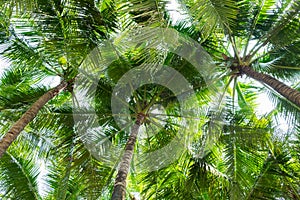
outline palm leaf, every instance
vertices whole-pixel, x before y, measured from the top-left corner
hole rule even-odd
[[[5,191],[4,198],[5,199],[41,199],[38,192],[37,183],[37,179],[39,172],[37,165],[34,161],[30,156],[25,154],[25,158],[15,156],[7,152],[3,157],[0,162],[1,172],[1,176],[0,180],[1,184],[1,191]]]
[[[234,26],[236,18],[237,18],[238,10],[238,6],[236,2],[232,0],[227,0],[223,1],[217,0],[198,0],[198,1],[191,3],[191,11],[193,13],[195,21],[200,30],[203,35],[203,39],[205,40],[216,28],[224,28],[224,29],[229,31],[230,33],[231,29],[230,26]]]

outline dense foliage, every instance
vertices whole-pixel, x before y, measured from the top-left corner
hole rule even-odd
[[[17,120],[42,96],[61,82],[66,82],[67,86],[52,98],[39,111],[37,115],[25,128],[0,159],[0,199],[111,199],[118,164],[122,156],[121,152],[107,159],[97,157],[97,153],[106,151],[105,140],[122,150],[130,136],[130,127],[121,129],[115,120],[111,102],[114,88],[123,75],[133,69],[143,66],[152,73],[162,65],[166,65],[179,72],[189,83],[197,99],[193,115],[182,115],[180,102],[172,90],[157,84],[146,84],[136,90],[128,100],[132,123],[142,114],[145,118],[140,127],[144,132],[134,145],[134,155],[127,181],[126,199],[300,199],[300,105],[300,81],[300,2],[296,0],[198,0],[192,1],[142,0],[115,1],[111,0],[68,0],[0,0],[0,50],[1,60],[7,62],[9,66],[3,70],[0,80],[0,134],[2,138]],[[83,75],[84,61],[97,46],[100,57],[112,54],[119,56],[114,61],[100,71],[99,77],[88,77],[98,81],[95,94],[89,94],[93,100],[99,131],[86,141],[77,132],[74,116],[78,100],[73,90],[76,78]],[[134,41],[127,35],[130,30],[147,30],[145,28],[168,28],[178,31],[180,37],[193,39],[209,54],[215,67],[213,82],[207,83],[191,62],[157,44],[153,47],[149,39],[154,30],[135,32]],[[197,127],[184,151],[172,153],[177,156],[175,160],[154,170],[139,168],[142,156],[165,147],[175,138],[181,142],[181,127],[186,128],[185,136],[193,130],[185,127],[191,124]],[[87,144],[94,142],[103,144],[95,154]],[[213,100],[213,87],[220,88],[221,99]],[[109,42],[112,47],[109,52],[100,50]],[[263,94],[270,102],[259,102]],[[271,103],[270,110],[259,110]],[[97,134],[106,136],[99,143]],[[201,59],[194,51],[189,54]],[[157,154],[157,160],[162,159],[169,160]],[[169,38],[170,42],[176,43],[176,38]]]

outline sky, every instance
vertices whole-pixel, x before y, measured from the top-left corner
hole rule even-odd
[[[9,64],[3,60],[4,59],[0,57],[0,76],[1,76],[5,68],[6,69],[9,65]]]

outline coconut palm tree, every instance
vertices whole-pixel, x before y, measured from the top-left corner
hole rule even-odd
[[[233,1],[198,1],[194,2],[186,2],[191,7],[186,13],[184,20],[192,18],[195,25],[182,22],[179,27],[175,27],[181,32],[184,30],[189,30],[188,35],[191,35],[203,45],[227,71],[231,78],[225,79],[227,87],[233,82],[234,88],[232,103],[237,103],[243,107],[243,113],[252,109],[241,91],[242,84],[236,81],[244,74],[263,83],[268,88],[270,87],[278,98],[277,92],[286,99],[281,99],[281,106],[286,101],[284,110],[293,111],[289,113],[293,116],[294,125],[298,120],[299,100],[300,94],[298,90],[291,87],[279,80],[290,78],[293,80],[299,78],[297,62],[297,53],[299,18],[298,12],[300,8],[298,1],[283,1],[279,3],[272,1],[245,1],[241,3]],[[231,198],[252,198],[254,189],[248,194],[243,189],[251,186],[239,185],[234,184],[232,189],[233,193],[228,195]],[[278,79],[260,72],[262,66],[273,67],[272,72]],[[292,66],[282,63],[289,63],[286,59],[287,54],[295,55],[291,62]],[[279,36],[289,32],[285,40],[279,40]],[[281,195],[288,196],[289,191],[280,191]],[[291,196],[297,196],[297,190],[293,184],[294,191]],[[233,171],[235,174],[238,170],[234,164]],[[274,57],[274,55],[279,54],[283,57]],[[250,8],[254,11],[251,13],[247,12]],[[277,195],[270,194],[270,198]],[[237,161],[231,160],[229,164]],[[271,27],[272,21],[275,26]],[[237,149],[232,149],[233,153]],[[181,198],[186,197],[184,194]],[[234,178],[232,182],[236,182]],[[288,49],[290,51],[283,51]],[[252,157],[248,155],[245,157]]]
[[[3,155],[1,162],[1,193],[4,199],[41,199],[41,196],[51,199],[62,199],[83,196],[93,198],[102,194],[101,187],[106,186],[103,176],[113,172],[110,168],[99,166],[103,165],[93,158],[83,144],[79,142],[74,132],[71,104],[71,97],[73,81],[76,76],[78,67],[86,55],[116,26],[113,3],[105,2],[96,5],[93,1],[70,1],[66,2],[50,1],[26,2],[18,1],[8,2],[1,2],[1,20],[3,17],[5,23],[1,24],[1,44],[4,49],[1,53],[11,65],[1,78],[1,133],[9,133],[1,140],[4,147],[1,151],[1,155],[25,126],[23,133],[16,144],[12,144],[10,151]],[[46,165],[48,173],[47,185],[42,189],[48,193],[40,194],[37,187],[38,169],[42,160],[47,160]],[[58,87],[53,88],[48,86],[52,78],[61,79],[57,81]],[[11,129],[15,135],[11,138],[9,128],[17,119],[21,119]],[[78,167],[71,168],[71,164]],[[23,182],[18,182],[23,177]]]
[[[265,87],[270,89],[275,96],[273,100],[279,107],[286,106],[282,109],[292,111],[295,118],[297,119],[299,107],[299,89],[297,81],[299,78],[299,59],[298,55],[299,49],[299,12],[300,6],[298,1],[246,1],[240,2],[232,0],[224,1],[200,1],[193,2],[187,2],[189,9],[186,9],[186,15],[193,23],[194,28],[198,29],[200,35],[199,39],[201,44],[208,47],[207,49],[216,60],[221,63],[230,72],[230,75],[236,77],[230,80],[233,81],[244,75],[262,83]]]
[[[17,141],[2,158],[0,165],[1,171],[0,179],[1,185],[0,194],[4,194],[2,199],[70,199],[81,198],[96,199],[100,196],[104,198],[125,199],[125,194],[134,200],[133,192],[138,192],[146,199],[241,199],[274,198],[297,199],[299,191],[299,165],[294,147],[277,137],[271,116],[258,117],[253,113],[255,109],[254,100],[259,87],[237,81],[244,74],[267,84],[284,97],[277,101],[297,122],[298,104],[298,96],[296,91],[280,83],[288,80],[297,80],[297,63],[298,37],[297,33],[299,25],[299,3],[295,1],[281,1],[277,4],[272,1],[245,1],[241,3],[231,0],[186,2],[189,8],[180,10],[185,11],[184,18],[176,25],[168,16],[166,1],[133,1],[120,2],[117,6],[113,1],[98,2],[90,1],[40,1],[36,4],[31,2],[5,2],[2,7],[1,37],[1,41],[9,45],[5,53],[12,63],[12,67],[1,79],[1,129],[7,133],[10,124],[19,119],[23,113],[50,89],[37,84],[42,79],[47,76],[56,76],[69,85],[41,108],[32,122],[27,125]],[[172,26],[182,34],[200,42],[215,60],[220,70],[221,77],[216,84],[225,85],[224,93],[226,110],[222,114],[221,126],[216,125],[214,130],[210,130],[212,123],[218,123],[211,117],[213,110],[197,114],[196,119],[202,118],[203,125],[193,139],[190,148],[182,152],[177,160],[161,169],[150,172],[135,173],[136,168],[139,164],[135,158],[162,148],[178,136],[179,121],[183,118],[178,111],[180,107],[173,93],[165,88],[154,85],[147,85],[137,90],[128,100],[130,107],[131,128],[121,129],[114,120],[114,115],[111,110],[111,99],[113,88],[121,77],[127,72],[143,64],[165,64],[179,71],[191,84],[200,100],[206,96],[205,84],[191,64],[174,53],[151,50],[142,42],[138,45],[120,53],[117,48],[113,51],[119,53],[119,58],[104,70],[99,81],[95,99],[96,112],[101,132],[114,145],[125,146],[125,153],[112,165],[96,156],[75,133],[75,127],[72,115],[72,81],[78,74],[78,66],[90,51],[106,37],[115,26],[118,18],[119,32],[141,26]],[[46,160],[47,176],[46,183],[41,194],[37,185],[38,179],[37,168],[42,158]],[[151,106],[156,103],[161,104],[167,114],[152,114]],[[151,136],[136,139],[138,131],[143,129]],[[260,74],[263,69],[282,81]],[[283,33],[287,36],[284,41],[278,39]],[[97,137],[91,137],[92,142],[97,143]],[[114,185],[112,178],[115,173],[117,177]],[[120,163],[117,173],[114,167]],[[147,40],[148,34],[141,35]],[[200,107],[205,106],[197,101]],[[281,97],[274,92],[276,98]],[[162,126],[158,121],[166,123]]]
[[[94,3],[86,1],[75,2],[68,2],[64,5],[58,2],[53,2],[41,1],[38,5],[26,3],[22,11],[15,8],[18,2],[4,3],[2,8],[7,8],[6,12],[8,16],[4,16],[8,19],[16,18],[16,23],[20,23],[21,27],[26,27],[26,31],[15,28],[5,33],[13,38],[7,41],[12,44],[4,51],[6,57],[13,61],[12,69],[17,69],[21,74],[27,69],[32,73],[32,67],[35,70],[41,70],[39,76],[43,76],[43,73],[54,76],[59,76],[63,82],[58,86],[41,96],[9,131],[2,139],[2,147],[1,156],[5,152],[9,145],[13,142],[28,123],[32,121],[39,111],[62,90],[68,91],[72,92],[72,83],[77,73],[76,70],[82,60],[88,52],[96,45],[95,41],[106,36],[104,29],[108,32],[115,26],[112,11],[114,8],[106,2],[102,3],[103,8],[101,13],[95,7]],[[68,180],[70,176],[70,163],[75,162],[72,154],[68,157],[69,161],[66,167],[66,171],[62,181]],[[57,185],[58,191],[53,193],[61,198],[66,197],[66,191],[61,191],[61,184],[67,184],[62,182]],[[26,11],[33,11],[34,19],[32,24],[23,23],[23,19],[31,20]],[[70,144],[70,153],[74,151],[75,146]],[[13,28],[10,24],[6,24],[6,29]],[[43,129],[48,126],[44,124],[39,128]],[[41,43],[37,43],[37,39],[42,39]],[[106,14],[103,18],[100,14]],[[53,49],[60,49],[54,52]],[[21,12],[21,17],[17,12]],[[67,142],[74,143],[73,140]],[[56,122],[51,124],[55,126]],[[57,183],[57,179],[53,185]]]
[[[55,96],[62,90],[65,89],[68,84],[65,82],[63,82],[51,90],[47,92],[36,101],[24,114],[10,129],[2,138],[0,142],[0,150],[1,148],[0,154],[1,158],[7,149],[25,127],[29,122],[31,122],[41,108],[50,100]]]
[[[12,142],[13,142],[28,123],[32,121],[42,107],[62,90],[66,89],[71,92],[72,84],[77,73],[76,70],[87,53],[96,46],[96,41],[105,37],[106,32],[110,30],[115,26],[113,19],[108,24],[103,21],[110,20],[113,14],[102,17],[99,10],[95,6],[94,2],[83,1],[75,2],[67,2],[41,1],[36,4],[16,2],[4,2],[2,6],[3,10],[3,17],[10,23],[2,25],[9,31],[3,37],[7,47],[3,54],[15,65],[28,69],[32,67],[46,74],[60,77],[61,81],[56,87],[48,91],[37,100],[11,128],[0,141],[0,158]],[[107,31],[101,30],[101,26]],[[104,11],[112,8],[105,8]],[[19,9],[18,5],[23,5]],[[14,27],[16,23],[17,27]]]

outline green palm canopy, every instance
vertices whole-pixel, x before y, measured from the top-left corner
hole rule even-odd
[[[2,70],[0,86],[0,199],[195,199],[300,199],[300,133],[299,119],[300,99],[300,2],[296,0],[248,0],[142,1],[44,0],[18,1],[0,0],[0,46],[1,60],[10,66]],[[122,99],[116,88],[132,88],[136,80],[144,82],[122,101],[129,108],[115,113],[112,98]],[[155,78],[162,74],[167,86],[168,75],[180,74],[168,88],[162,84],[148,83],[145,77],[148,73]],[[171,90],[171,85],[178,88],[182,76],[187,81],[189,90],[177,93]],[[77,89],[84,89],[86,99],[90,100],[92,111],[84,108]],[[135,77],[126,82],[124,76],[136,71]],[[273,108],[260,113],[259,109],[272,103]],[[201,72],[197,69],[204,63],[210,63]],[[94,130],[87,135],[78,134],[89,129]],[[124,127],[119,125],[126,120],[130,122]],[[258,101],[265,94],[269,100]],[[183,105],[191,106],[187,113]],[[184,48],[182,41],[190,41],[185,43],[188,48]],[[168,35],[168,29],[176,35]],[[168,70],[166,74],[159,70]],[[197,45],[201,51],[194,49]],[[175,143],[177,148],[170,146]]]

